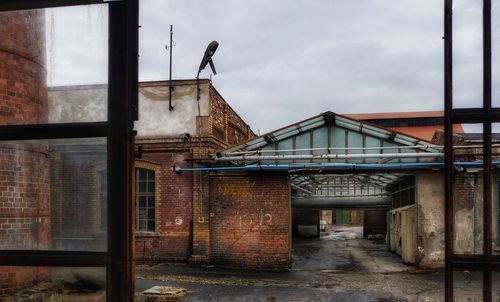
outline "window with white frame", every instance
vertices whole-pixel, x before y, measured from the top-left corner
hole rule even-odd
[[[155,232],[155,172],[147,169],[137,168],[136,173],[136,231],[141,232]]]

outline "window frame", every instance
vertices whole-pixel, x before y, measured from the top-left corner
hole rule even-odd
[[[445,181],[445,294],[445,301],[454,301],[454,272],[460,270],[481,271],[483,276],[482,297],[485,301],[492,301],[492,272],[500,269],[500,255],[493,255],[492,250],[493,241],[492,236],[493,199],[492,154],[492,123],[500,123],[500,108],[492,107],[492,9],[491,0],[483,0],[482,28],[483,32],[483,102],[480,108],[453,108],[453,0],[444,0],[444,111],[445,155],[444,159],[445,167],[444,171]],[[455,222],[453,198],[454,188],[453,184],[455,176],[453,142],[453,124],[470,123],[483,124],[483,135],[482,139],[483,155],[483,243],[482,254],[466,255],[455,254],[453,250],[454,242],[454,226]]]
[[[137,0],[2,0],[0,4],[0,12],[4,13],[9,11],[80,5],[107,4],[109,9],[108,38],[108,120],[104,122],[21,125],[0,125],[0,141],[15,140],[101,137],[107,137],[108,218],[107,223],[108,248],[106,252],[39,251],[35,250],[0,250],[0,266],[69,267],[106,267],[106,301],[134,301],[133,250],[132,192],[134,131],[133,121],[138,119],[138,52],[139,4]]]
[[[157,202],[156,197],[156,171],[152,169],[144,168],[140,167],[136,167],[135,170],[135,228],[136,233],[156,233],[157,228],[156,225],[157,220],[156,215]],[[141,206],[140,205],[140,197],[145,197],[146,199],[153,198],[153,206],[151,207],[147,199],[146,204],[146,230],[140,229],[141,221],[140,214],[139,214]],[[142,170],[146,172],[146,191],[142,192],[140,189],[140,184],[141,180],[140,176]],[[149,230],[149,220],[151,220],[149,217],[149,211],[152,207],[153,211],[153,230]],[[148,187],[149,179],[149,175],[152,175],[153,191],[149,193]]]
[[[135,160],[134,164],[133,189],[133,212],[133,219],[134,225],[133,227],[135,236],[134,241],[138,237],[146,237],[157,236],[160,232],[160,228],[161,214],[160,210],[162,189],[160,185],[161,177],[160,178],[161,168],[161,164],[155,161],[144,159]],[[155,200],[155,232],[138,231],[136,226],[137,222],[136,215],[137,217],[136,208],[137,210],[136,203],[136,169],[142,169],[149,170],[154,172],[155,188],[154,194]]]

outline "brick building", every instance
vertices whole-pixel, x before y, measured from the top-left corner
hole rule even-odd
[[[173,167],[194,167],[196,157],[243,142],[256,136],[249,127],[228,104],[211,83],[207,80],[200,80],[200,99],[198,103],[196,89],[197,85],[195,80],[173,80],[172,102],[173,110],[169,110],[168,93],[168,82],[142,82],[139,86],[139,120],[136,124],[137,134],[136,140],[135,183],[135,193],[136,261],[188,260],[193,251],[193,200],[198,198],[197,189],[200,180],[199,175],[192,174],[184,175],[174,172]],[[70,182],[80,175],[93,175],[87,179],[92,183],[79,185],[80,192],[71,191],[72,196],[85,197],[89,202],[72,205],[53,200],[53,204],[64,204],[78,208],[84,206],[78,211],[79,215],[75,218],[68,214],[68,210],[62,210],[60,216],[54,215],[54,231],[58,236],[53,240],[66,248],[76,248],[83,245],[91,249],[102,248],[105,241],[105,233],[101,226],[105,224],[105,218],[100,214],[105,207],[106,196],[100,193],[105,191],[105,142],[92,140],[84,143],[85,147],[80,145],[53,147],[54,151],[63,150],[64,156],[71,164],[62,178]],[[51,121],[64,122],[90,116],[97,121],[106,119],[106,111],[104,107],[107,87],[103,85],[55,87],[49,89],[49,117]],[[72,227],[79,224],[79,217],[94,227],[83,230]],[[59,164],[53,163],[54,170],[63,165],[64,160],[60,157]],[[80,159],[76,168],[69,154]],[[54,191],[67,192],[67,190],[53,187]],[[66,105],[68,101],[73,102],[71,107]],[[65,186],[63,181],[58,184]]]
[[[204,161],[210,163],[210,167],[195,169],[177,167],[177,171],[184,174],[203,172],[203,194],[211,197],[194,208],[194,254],[198,259],[216,264],[258,268],[285,269],[291,266],[291,235],[302,229],[314,236],[319,230],[319,212],[326,209],[364,209],[364,227],[368,226],[371,231],[365,232],[386,233],[389,247],[402,256],[402,261],[423,268],[443,267],[444,261],[444,188],[442,168],[442,131],[439,125],[433,125],[433,142],[427,140],[427,126],[423,138],[419,137],[417,129],[410,135],[334,113],[327,112],[265,134],[242,144],[219,151]],[[461,125],[455,125],[456,145],[462,146],[455,153],[459,168],[455,181],[456,218],[454,247],[457,253],[474,254],[481,246],[482,230],[480,226],[482,202],[481,151],[467,146]],[[492,226],[495,230],[493,246],[498,249],[498,222],[494,221]],[[499,211],[499,196],[495,193],[493,210]],[[419,124],[425,122],[425,113],[421,113]],[[499,182],[494,183],[496,193]]]

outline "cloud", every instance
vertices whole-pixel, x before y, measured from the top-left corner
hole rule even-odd
[[[174,78],[194,78],[207,43],[216,39],[220,44],[214,59],[219,74],[213,77],[214,85],[230,104],[255,130],[268,131],[328,110],[341,113],[380,112],[427,110],[439,110],[443,108],[443,1],[429,0],[272,0],[243,1],[239,0],[141,0],[140,23],[140,79],[145,80],[167,79],[168,73],[168,53],[165,49],[169,36],[169,25],[173,24],[175,41],[173,70]],[[455,0],[455,47],[454,51],[455,75],[455,99],[459,106],[472,106],[481,101],[482,73],[480,6],[474,5],[467,0]],[[500,104],[500,55],[494,54],[494,98]],[[494,46],[500,47],[500,5],[494,3],[493,29]],[[209,77],[208,68],[201,76]],[[93,67],[97,62],[86,62]]]

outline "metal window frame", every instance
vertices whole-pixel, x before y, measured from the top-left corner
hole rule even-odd
[[[453,81],[452,76],[453,66],[452,55],[453,51],[452,32],[452,14],[453,0],[445,0],[444,5],[444,88],[445,126],[445,263],[445,301],[454,301],[453,288],[453,271],[461,269],[483,271],[483,284],[482,291],[483,301],[492,301],[492,271],[500,269],[500,255],[492,255],[492,149],[492,142],[491,123],[500,122],[500,108],[492,108],[491,37],[491,0],[483,0],[483,108],[453,108]],[[484,155],[483,164],[483,254],[470,256],[456,255],[453,251],[454,213],[453,204],[453,181],[454,177],[453,160],[453,138],[452,127],[453,123],[483,123],[483,151]]]
[[[0,266],[87,267],[106,267],[107,283],[106,291],[107,301],[133,301],[134,295],[132,208],[132,178],[134,135],[133,123],[138,117],[138,13],[139,0],[2,0],[0,4],[0,12],[16,10],[36,9],[53,7],[108,3],[109,10],[109,49],[108,86],[108,118],[107,122],[0,126],[0,140],[16,140],[95,137],[107,137],[108,205],[108,252],[39,251],[35,250],[0,250]]]

